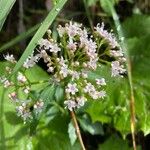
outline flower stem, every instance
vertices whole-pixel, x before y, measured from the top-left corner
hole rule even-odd
[[[71,116],[74,124],[75,130],[76,128],[76,133],[82,148],[82,150],[86,150],[83,142],[80,130],[78,124],[75,113],[73,112],[75,111],[70,111]]]

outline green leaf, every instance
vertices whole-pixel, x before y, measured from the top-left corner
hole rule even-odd
[[[53,119],[46,127],[46,128],[40,131],[33,140],[34,146],[34,150],[42,150],[40,149],[49,150],[76,150],[80,149],[80,145],[77,141],[73,146],[70,144],[68,133],[67,135],[68,125],[68,121],[70,120],[64,116],[59,115]]]
[[[62,8],[63,8],[64,4],[68,1],[66,0],[60,0],[49,13],[43,22],[38,30],[34,36],[25,50],[25,51],[16,65],[13,71],[13,73],[17,72],[21,67],[26,59],[27,59],[29,55],[31,55],[38,42],[43,36],[48,29],[49,27],[52,23]]]
[[[1,0],[0,3],[0,32],[2,28],[5,21],[7,17],[7,15],[8,15],[16,0],[11,0],[5,1],[7,0]]]
[[[47,81],[47,83],[50,77],[46,71],[45,71],[40,67],[36,65],[34,67],[30,68],[25,71],[25,75],[27,76],[29,81],[33,82],[37,82],[38,81],[42,83],[42,81]]]
[[[99,150],[107,150],[111,148],[111,150],[133,150],[133,148],[129,147],[129,146],[128,142],[120,138],[118,137],[120,136],[114,135],[113,135],[107,139],[104,143],[99,145]],[[141,150],[142,149],[138,146],[137,150]]]
[[[146,35],[150,34],[150,28],[149,30],[150,24],[150,16],[142,15],[133,15],[135,16],[130,17],[123,22],[122,26],[124,30],[124,33],[125,37],[130,38],[137,37],[139,38]]]
[[[7,149],[11,148],[14,150],[22,149],[25,150],[32,149],[32,140],[30,136],[29,135],[29,125],[25,125],[23,124],[23,120],[19,117],[17,115],[15,109],[15,104],[9,99],[8,98],[8,94],[14,90],[15,89],[11,88],[4,89],[1,84],[0,87],[0,98],[1,96],[0,103],[0,145],[0,149]],[[36,91],[39,87],[39,81],[42,80],[47,80],[49,77],[49,75],[45,74],[45,70],[44,72],[40,67],[36,66],[31,70],[35,73],[31,74],[27,70],[26,73],[26,77],[30,79],[31,83],[33,82],[37,82],[35,90],[36,88]],[[11,65],[7,62],[0,62],[0,76],[4,75],[5,71],[5,67]],[[46,84],[48,83],[43,83],[42,85],[42,89]],[[21,95],[21,90],[19,90],[19,95]],[[33,77],[34,75],[34,79]]]
[[[47,104],[55,100],[54,98],[55,90],[56,88],[54,84],[50,85],[49,84],[46,88],[45,87],[41,93],[40,98]]]
[[[96,134],[104,135],[104,133],[102,125],[98,122],[92,123],[89,117],[85,114],[86,115],[81,116],[83,117],[78,118],[80,124],[84,131],[86,131],[93,135],[98,135]]]
[[[64,100],[64,91],[63,87],[59,86],[56,87],[55,97],[56,101],[60,102],[60,101]]]
[[[76,131],[74,126],[72,122],[71,121],[68,125],[68,132],[71,144],[71,145],[75,145],[74,144],[77,138]]]

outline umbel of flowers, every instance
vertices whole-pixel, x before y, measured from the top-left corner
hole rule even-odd
[[[104,23],[98,25],[94,28],[94,32],[90,32],[80,24],[69,22],[63,26],[59,25],[57,29],[58,33],[57,39],[53,39],[51,36],[51,32],[52,31],[48,30],[48,38],[39,40],[37,47],[33,54],[27,58],[23,65],[23,67],[27,69],[33,67],[39,60],[43,60],[47,67],[47,71],[50,75],[50,77],[55,83],[60,84],[64,87],[64,102],[65,108],[67,108],[71,111],[84,105],[88,99],[98,100],[103,99],[106,95],[105,89],[106,83],[105,78],[98,78],[94,81],[90,81],[88,77],[89,72],[95,71],[100,65],[103,60],[107,61],[111,68],[111,76],[113,77],[118,76],[122,77],[125,72],[124,65],[125,59],[123,55],[122,51],[113,33],[108,31],[104,29]],[[21,104],[17,109],[19,115],[25,119],[30,116],[30,112],[27,108],[27,102]],[[26,77],[19,71],[17,78],[18,81],[22,83],[26,82]],[[13,83],[6,78],[4,76],[1,80],[5,87],[11,86]],[[5,59],[13,63],[17,63],[13,56],[14,55],[5,55]],[[44,104],[42,101],[37,101],[34,105],[34,109],[42,108]],[[12,93],[8,96],[12,99],[17,99],[15,93]],[[24,91],[27,95],[30,91],[30,88],[26,87]]]

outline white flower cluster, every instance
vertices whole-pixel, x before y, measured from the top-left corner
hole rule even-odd
[[[85,27],[83,29],[81,24],[70,22],[65,25],[64,27],[60,25],[57,28],[59,36],[59,42],[56,41],[49,36],[49,39],[41,39],[38,43],[38,54],[30,56],[29,60],[32,60],[26,68],[33,66],[41,57],[47,65],[47,70],[55,79],[55,81],[65,84],[65,99],[64,103],[67,108],[71,111],[76,108],[78,108],[84,105],[85,101],[89,98],[96,100],[97,99],[102,99],[106,96],[106,92],[102,87],[106,85],[105,78],[96,79],[92,84],[88,79],[88,73],[91,71],[95,71],[100,64],[99,61],[99,54],[101,47],[98,46],[103,44],[99,42],[105,41],[108,46],[107,50],[109,50],[110,57],[114,57],[116,61],[113,61],[111,65],[112,69],[112,76],[119,76],[125,72],[124,66],[122,64],[124,58],[122,52],[119,47],[119,45],[113,33],[109,33],[108,31],[104,29],[104,22],[102,25],[98,24],[95,28],[94,34],[89,34]]]
[[[16,109],[18,116],[22,117],[24,121],[24,123],[27,119],[32,118],[32,116],[27,102],[23,102],[20,106],[16,107]]]
[[[98,78],[94,81],[90,81],[88,77],[89,72],[96,71],[99,66],[100,66],[101,60],[105,59],[105,61],[110,61],[106,59],[108,57],[100,57],[103,56],[113,57],[114,62],[111,62],[112,72],[112,77],[118,76],[122,76],[125,72],[124,65],[125,59],[117,41],[113,33],[109,33],[108,31],[104,29],[104,23],[96,25],[95,30],[93,34],[88,32],[86,28],[83,28],[81,24],[70,22],[63,26],[59,25],[57,29],[58,33],[58,37],[57,41],[52,38],[50,29],[48,32],[49,34],[48,39],[41,39],[37,44],[37,49],[35,56],[34,53],[25,61],[23,67],[28,68],[33,67],[41,58],[46,63],[47,67],[47,72],[49,72],[54,80],[55,81],[64,86],[65,90],[65,99],[64,103],[66,108],[67,108],[71,111],[76,108],[79,108],[84,105],[87,99],[91,99],[95,100],[102,99],[106,96],[105,87],[106,83],[104,78]],[[21,83],[25,83],[26,79],[24,75],[18,72],[17,80]],[[14,62],[12,55],[4,58],[10,61]],[[35,109],[38,106],[42,106],[42,102],[35,105]],[[24,93],[28,93],[31,89],[26,88]],[[105,44],[106,49],[102,48],[103,44]],[[12,96],[13,100],[13,94]]]
[[[18,100],[19,101],[15,101],[20,105],[16,107],[16,109],[18,116],[22,117],[24,121],[24,122],[28,120],[32,119],[32,113],[34,110],[35,114],[38,114],[42,112],[44,106],[44,102],[40,100],[36,101],[33,105],[31,102],[31,100],[27,100],[23,102],[21,102]],[[12,96],[13,96],[12,94],[14,93],[9,94]],[[30,109],[32,108],[33,110]]]
[[[103,38],[107,41],[108,41],[109,45],[111,48],[115,48],[115,47],[119,46],[119,45],[113,33],[111,31],[110,33],[106,30],[104,28],[104,23],[102,22],[101,26],[100,24],[96,24],[98,25],[95,27],[96,32]]]

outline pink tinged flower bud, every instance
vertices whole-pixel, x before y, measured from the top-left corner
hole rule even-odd
[[[28,86],[24,88],[23,91],[26,95],[27,94],[30,92],[30,86],[29,88]]]
[[[80,65],[81,64],[77,61],[76,60],[74,64],[76,67]]]
[[[17,78],[18,81],[22,83],[23,83],[27,81],[26,77],[20,72],[19,71]]]
[[[36,114],[37,113],[43,112],[42,111],[44,105],[44,102],[42,101],[37,101],[34,105],[34,107],[33,105],[35,112],[36,110]]]
[[[49,67],[47,71],[51,73],[54,72],[54,68],[53,67]]]
[[[7,80],[6,80],[2,83],[4,84],[4,88],[6,88],[12,86],[13,84],[11,81]]]
[[[13,93],[8,94],[8,96],[11,100],[16,101],[17,100],[17,96],[16,92],[11,92]]]
[[[10,75],[12,71],[12,69],[11,68],[7,66],[5,69]]]
[[[83,62],[83,67],[87,68],[86,67],[88,66],[87,63]]]

